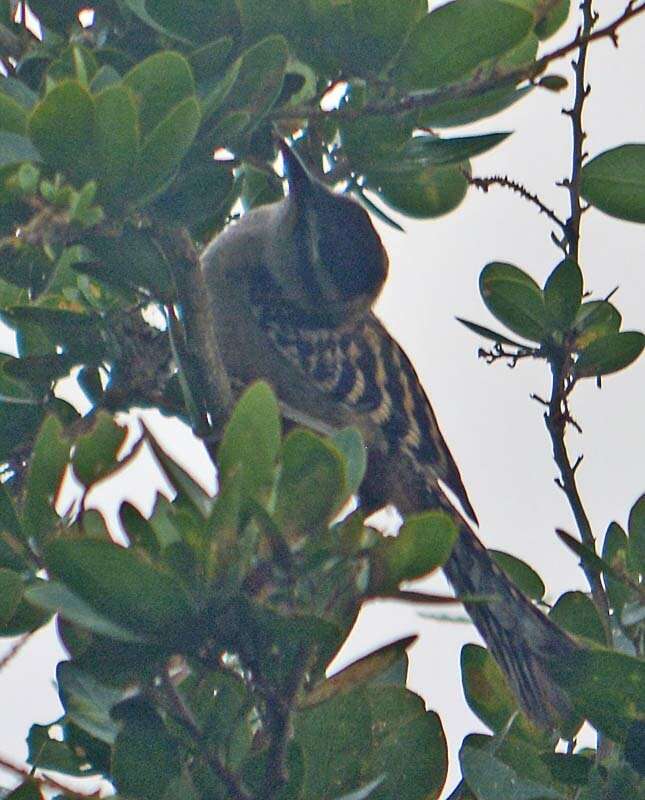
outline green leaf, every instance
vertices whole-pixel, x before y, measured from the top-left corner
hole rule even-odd
[[[445,128],[465,125],[475,121],[496,115],[525,97],[534,87],[530,85],[517,89],[499,89],[489,91],[475,97],[466,97],[461,99],[446,101],[423,110],[421,114],[421,120],[423,125],[431,127]]]
[[[233,46],[233,40],[231,36],[223,36],[192,51],[188,56],[190,64],[196,80],[202,90],[203,84],[220,75],[225,65]]]
[[[23,582],[20,574],[10,569],[0,568],[0,626],[4,627],[12,618],[17,609],[23,594]]]
[[[282,87],[289,57],[288,45],[283,36],[278,35],[265,38],[245,51],[230,68],[223,82],[225,87],[229,87],[225,94],[225,99],[221,108],[222,113],[233,111],[251,114],[252,128],[257,126],[279,97]],[[211,115],[217,106],[212,98],[205,101],[204,117]]]
[[[373,571],[373,580],[377,591],[382,592],[396,590],[402,581],[414,580],[425,576],[444,564],[450,555],[457,536],[457,527],[448,515],[439,511],[431,511],[408,516],[396,537],[384,537],[372,551]]]
[[[526,346],[486,327],[456,316],[456,320],[475,333],[483,337],[502,344],[506,344],[513,347],[524,347]]]
[[[568,753],[544,753],[541,757],[549,768],[554,779],[561,783],[568,785],[579,786],[583,786],[587,783],[589,776],[594,764],[592,758],[583,755]]]
[[[121,74],[112,66],[107,64],[102,66],[101,66],[94,76],[90,84],[90,90],[93,94],[97,94],[109,87],[121,83]]]
[[[180,3],[175,0],[146,0],[145,5],[147,13],[164,32],[180,40],[200,43],[209,41],[227,29],[229,20],[232,16],[231,22],[236,21],[235,9],[233,3],[220,0],[184,0]]]
[[[299,712],[293,718],[295,742],[302,748],[305,770],[302,795],[310,800],[323,800],[340,795],[360,785],[366,760],[369,756],[372,725],[370,709],[362,690],[354,690]],[[383,772],[382,765],[378,775]]]
[[[8,167],[31,161],[40,162],[42,159],[39,153],[29,139],[22,135],[17,133],[0,130],[0,168]]]
[[[415,172],[422,168],[450,164],[457,164],[491,149],[506,139],[511,134],[507,132],[449,139],[443,139],[432,135],[417,136],[409,140],[402,150],[398,151],[390,163],[382,161],[378,162],[378,169],[383,172],[397,174]]]
[[[516,334],[533,341],[542,341],[546,334],[546,312],[542,290],[529,275],[513,265],[500,262],[492,262],[485,266],[480,276],[480,292],[485,304],[494,316]]]
[[[518,703],[501,670],[487,649],[479,645],[465,644],[461,652],[461,667],[462,683],[467,703],[473,712],[493,731],[497,733],[504,731],[512,715],[518,711]]]
[[[56,671],[56,680],[61,701],[66,713],[66,718],[91,736],[109,745],[114,743],[119,728],[111,716],[111,709],[124,698],[122,690],[107,686],[69,661],[63,661],[58,664]]]
[[[603,543],[602,556],[603,561],[607,563],[611,570],[605,570],[603,576],[610,605],[619,615],[623,608],[632,598],[633,592],[618,576],[627,570],[627,563],[630,546],[626,533],[618,523],[612,521],[607,529]]]
[[[556,267],[547,279],[544,289],[544,300],[547,311],[556,327],[560,330],[567,330],[576,317],[581,305],[583,290],[583,276],[577,264],[572,259],[564,259]]]
[[[82,179],[92,176],[96,157],[94,145],[95,125],[95,106],[88,89],[76,80],[66,80],[56,86],[34,107],[28,122],[28,129],[31,140],[46,162],[53,168],[60,170],[70,176]]]
[[[134,94],[122,85],[110,85],[95,96],[96,119],[97,175],[102,193],[108,196],[112,195],[123,185],[130,174],[138,155],[139,147],[139,129]]]
[[[463,776],[478,800],[550,800],[565,800],[565,796],[553,788],[521,775],[516,769],[502,761],[495,752],[492,739],[471,733],[464,740],[459,755]],[[487,743],[483,747],[482,742]]]
[[[195,97],[189,97],[174,108],[152,131],[148,137],[143,141],[137,166],[137,174],[128,190],[129,194],[140,204],[161,190],[173,171],[177,168],[193,142],[201,121],[200,105]]]
[[[54,533],[60,522],[54,508],[54,503],[68,463],[70,444],[65,438],[62,424],[55,416],[51,415],[44,420],[39,432],[34,446],[28,478],[24,511],[22,518],[24,530],[28,538],[41,542]]]
[[[643,719],[645,715],[645,662],[622,653],[599,648],[579,651],[569,659],[554,661],[551,666],[551,671],[560,684],[565,688],[579,713],[588,719],[594,727],[618,743],[624,742],[634,721]]]
[[[157,711],[144,700],[139,699],[134,702],[126,717],[124,725],[117,735],[112,754],[112,779],[119,793],[124,796],[145,800],[158,800],[172,781],[180,775],[181,765],[178,744],[170,735]]]
[[[142,137],[147,136],[184,101],[193,96],[195,91],[194,81],[189,62],[180,54],[172,51],[160,51],[150,56],[131,69],[123,78],[123,84],[134,93],[138,101],[139,119]]]
[[[558,600],[549,613],[550,618],[567,631],[576,636],[581,636],[603,645],[607,644],[604,628],[597,610],[592,600],[582,592],[576,591],[569,591],[560,596]]]
[[[489,549],[489,553],[497,564],[517,587],[530,598],[534,600],[541,600],[546,592],[546,588],[540,576],[525,562],[508,553],[496,550]]]
[[[583,349],[592,341],[619,330],[622,322],[622,317],[615,307],[606,300],[584,302],[576,314],[572,330],[577,331],[576,344],[576,349]]]
[[[367,798],[372,797],[375,790],[377,788],[382,784],[386,776],[381,775],[372,781],[356,790],[335,799],[337,800],[367,800]]]
[[[127,435],[127,429],[118,425],[110,413],[99,411],[93,421],[92,428],[81,436],[75,444],[72,461],[76,477],[87,487],[92,485],[111,472],[115,468],[118,452],[124,442]]]
[[[390,643],[364,657],[359,659],[324,681],[307,694],[303,704],[308,707],[327,700],[335,695],[353,690],[364,684],[373,685],[395,685],[404,686],[407,678],[408,666],[407,650],[416,640],[417,636],[409,636],[395,642]]]
[[[62,618],[89,631],[121,641],[128,642],[141,642],[143,639],[99,614],[89,605],[82,600],[63,584],[55,581],[40,582],[25,589],[25,599],[30,603],[38,608],[54,613],[59,613]]]
[[[628,524],[629,536],[629,562],[638,573],[645,574],[645,493],[635,503],[630,511]]]
[[[81,753],[77,755],[66,741],[61,741],[50,737],[49,732],[53,725],[43,725],[33,724],[30,729],[27,739],[29,753],[26,761],[39,769],[47,769],[78,777],[85,777],[97,774],[101,771],[88,763],[87,754]]]
[[[369,796],[375,800],[432,800],[440,796],[446,777],[448,764],[447,747],[440,719],[434,712],[426,710],[422,699],[407,689],[396,686],[371,686],[366,692],[372,719],[371,746],[362,771],[363,782],[381,774],[385,776],[383,783]]]
[[[413,218],[435,218],[455,209],[464,198],[468,187],[467,180],[462,171],[461,165],[447,165],[423,168],[413,175],[396,175],[381,171],[377,168],[370,168],[366,173],[367,187],[376,191],[389,206]]]
[[[149,232],[130,225],[125,225],[118,238],[88,234],[84,240],[98,259],[98,263],[84,264],[78,265],[78,269],[110,285],[131,290],[146,290],[154,297],[161,300],[172,298],[174,291],[170,268],[161,250]]]
[[[642,332],[629,331],[609,334],[593,341],[581,351],[575,365],[574,371],[577,378],[594,377],[614,373],[627,367],[639,357],[645,345],[645,336]]]
[[[125,548],[104,540],[84,539],[69,535],[49,542],[45,549],[45,561],[50,572],[61,580],[75,594],[98,612],[119,625],[150,637],[168,637],[169,630],[176,637],[191,627],[194,611],[193,603],[176,576],[150,563],[131,548]]]
[[[355,494],[361,485],[367,466],[367,449],[359,430],[353,426],[339,430],[331,436],[331,441],[335,447],[344,457],[346,469],[346,494]]]
[[[324,528],[340,510],[343,504],[348,498],[345,465],[338,451],[317,435],[304,429],[295,429],[286,438],[283,444],[281,459],[281,468],[276,489],[275,518],[288,536],[305,535]]]
[[[532,15],[521,9],[495,0],[455,0],[436,9],[422,19],[412,31],[402,51],[395,69],[395,78],[402,87],[408,89],[432,88],[455,81],[490,58],[502,55],[520,43],[532,29],[533,23]]]
[[[7,132],[19,135],[23,135],[26,131],[27,121],[27,113],[23,105],[8,95],[4,94],[0,92],[0,131]]]
[[[242,473],[243,487],[243,494],[255,497],[267,491],[273,482],[275,466],[280,447],[281,431],[281,423],[277,400],[271,388],[265,382],[257,382],[246,391],[238,402],[225,429],[218,453],[218,460],[220,479],[223,485],[238,471]]]
[[[600,154],[584,165],[581,172],[581,193],[585,200],[606,213],[621,219],[637,222],[645,223],[645,144],[625,144]]]

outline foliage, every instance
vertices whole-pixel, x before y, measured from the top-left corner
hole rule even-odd
[[[355,510],[339,518],[365,473],[364,449],[356,430],[326,438],[298,429],[283,434],[277,401],[268,385],[255,384],[240,398],[212,455],[219,467],[219,493],[211,498],[147,430],[142,436],[177,493],[172,503],[159,496],[149,520],[125,502],[119,510],[128,545],[115,544],[101,517],[79,505],[62,518],[53,510],[62,480],[72,472],[85,492],[123,467],[123,432],[114,415],[137,404],[179,416],[208,441],[213,416],[194,346],[187,300],[198,249],[236,213],[282,197],[274,167],[274,131],[293,138],[300,154],[325,180],[391,222],[388,208],[422,219],[449,213],[470,189],[505,181],[472,178],[471,159],[507,140],[508,132],[459,137],[437,131],[492,116],[534,90],[561,90],[566,79],[544,73],[553,58],[577,50],[576,88],[584,87],[584,56],[593,23],[590,2],[583,3],[583,37],[538,59],[538,45],[553,35],[569,14],[569,0],[454,0],[428,13],[424,0],[96,0],[91,6],[72,0],[30,0],[42,36],[21,23],[22,2],[0,0],[0,316],[16,332],[17,356],[0,355],[0,635],[13,636],[37,630],[56,613],[58,630],[71,658],[58,666],[57,683],[65,715],[50,725],[33,725],[28,738],[30,765],[72,776],[106,776],[125,798],[417,799],[439,797],[447,772],[446,744],[440,719],[405,687],[408,639],[388,645],[329,679],[324,674],[367,598],[402,594],[401,586],[442,566],[457,534],[450,519],[437,511],[408,518],[397,538],[383,537]],[[543,288],[517,266],[496,262],[484,266],[479,283],[484,304],[509,334],[464,321],[477,334],[495,343],[487,359],[544,359],[554,378],[545,416],[563,486],[572,506],[581,539],[563,533],[563,540],[579,555],[592,592],[566,592],[550,610],[554,620],[588,645],[580,659],[559,665],[556,677],[570,694],[577,717],[568,736],[587,718],[604,738],[598,752],[555,752],[555,742],[523,716],[488,651],[469,644],[461,655],[466,701],[492,733],[465,737],[460,756],[464,779],[454,798],[587,800],[643,796],[643,667],[645,498],[632,507],[627,530],[612,522],[599,555],[578,496],[564,441],[570,394],[580,380],[600,379],[630,365],[644,349],[643,333],[621,330],[621,314],[609,299],[588,299],[578,253],[580,198],[621,219],[645,221],[645,144],[625,144],[583,162],[575,108],[571,219],[558,221],[562,255]],[[493,553],[499,565],[534,601],[543,602],[545,587],[533,569],[505,553]],[[58,382],[72,374],[93,408],[85,417],[54,394]],[[644,6],[631,2],[617,22],[597,35],[610,37]],[[30,777],[10,797],[41,798],[41,784]],[[146,324],[143,311],[164,310],[162,330]]]

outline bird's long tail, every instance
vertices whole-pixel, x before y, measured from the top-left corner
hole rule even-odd
[[[545,728],[557,728],[561,722],[571,717],[571,706],[567,695],[549,675],[549,662],[571,658],[580,647],[550,620],[523,594],[518,590],[497,565],[474,533],[463,519],[459,518],[460,532],[452,553],[443,569],[457,594],[492,597],[490,602],[465,603],[466,610],[515,692],[523,709],[534,722]]]

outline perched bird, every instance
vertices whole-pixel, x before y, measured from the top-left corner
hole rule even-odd
[[[472,530],[476,517],[453,458],[440,431],[434,412],[409,359],[371,310],[388,274],[388,257],[366,211],[352,199],[334,193],[312,176],[289,146],[281,142],[289,193],[283,200],[257,208],[230,225],[205,248],[202,263],[213,307],[217,336],[230,377],[244,384],[261,377],[272,384],[289,418],[322,431],[352,425],[359,427],[368,448],[368,470],[359,495],[368,512],[392,502],[402,514],[436,508],[447,510],[458,523],[460,534],[444,570],[457,594],[491,596],[491,602],[466,604],[465,608],[514,689],[526,713],[539,725],[552,729],[568,710],[567,698],[546,672],[547,661],[571,656],[577,645],[550,621],[513,584],[496,565]],[[440,480],[455,493],[466,513],[457,512],[441,489]]]

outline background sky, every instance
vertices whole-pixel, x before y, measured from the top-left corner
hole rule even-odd
[[[556,527],[576,532],[566,499],[552,479],[557,475],[540,407],[529,394],[547,395],[550,378],[544,363],[523,361],[512,371],[501,362],[489,367],[475,355],[483,342],[455,321],[456,315],[498,328],[480,300],[477,277],[488,261],[506,261],[520,266],[542,284],[559,259],[559,250],[550,242],[550,221],[534,207],[507,190],[492,188],[487,195],[471,188],[464,203],[447,217],[430,221],[400,220],[406,230],[403,234],[377,223],[391,260],[391,274],[378,305],[378,314],[414,362],[461,472],[480,521],[481,536],[487,545],[508,551],[530,562],[543,577],[552,601],[569,588],[587,589],[575,559],[553,534]],[[571,430],[567,440],[572,460],[581,452],[586,457],[577,474],[581,495],[598,539],[614,518],[625,526],[629,509],[645,487],[644,452],[645,358],[636,365],[605,380],[600,392],[591,380],[578,385],[572,397],[572,411],[584,430],[582,436]],[[445,796],[458,778],[457,752],[464,734],[483,728],[465,705],[459,675],[459,652],[464,642],[480,640],[472,625],[437,621],[396,603],[379,602],[366,607],[336,664],[344,664],[384,643],[414,632],[420,637],[411,650],[410,684],[441,717],[449,740],[451,766]],[[571,102],[571,91],[557,95],[538,90],[503,114],[464,129],[469,133],[513,130],[514,134],[498,148],[472,162],[475,176],[506,174],[524,184],[562,217],[567,217],[567,194],[553,184],[570,173],[570,123],[560,109]],[[618,51],[608,39],[592,44],[587,74],[593,90],[585,108],[586,147],[591,155],[626,142],[645,142],[645,97],[643,93],[645,18],[640,16],[622,29]],[[643,328],[645,297],[645,227],[612,219],[592,209],[583,216],[581,260],[586,290],[601,299],[618,285],[613,301],[623,315],[623,330]],[[64,655],[51,626],[35,635],[0,675],[0,754],[18,760],[26,757],[25,737],[32,722],[49,723],[62,713],[53,684],[54,666]],[[145,458],[114,483],[96,490],[92,500],[111,519],[124,496],[149,510],[154,490],[164,485]],[[215,475],[200,445],[182,425],[153,415],[151,425],[170,451],[212,489]],[[603,24],[623,12],[624,2],[604,0],[595,3]],[[548,50],[573,38],[577,24],[575,17],[548,45]],[[0,351],[14,352],[12,334],[0,328]],[[445,591],[445,580],[438,574],[421,585],[433,591]],[[548,70],[570,76],[568,58]],[[2,641],[0,656],[12,643]]]

